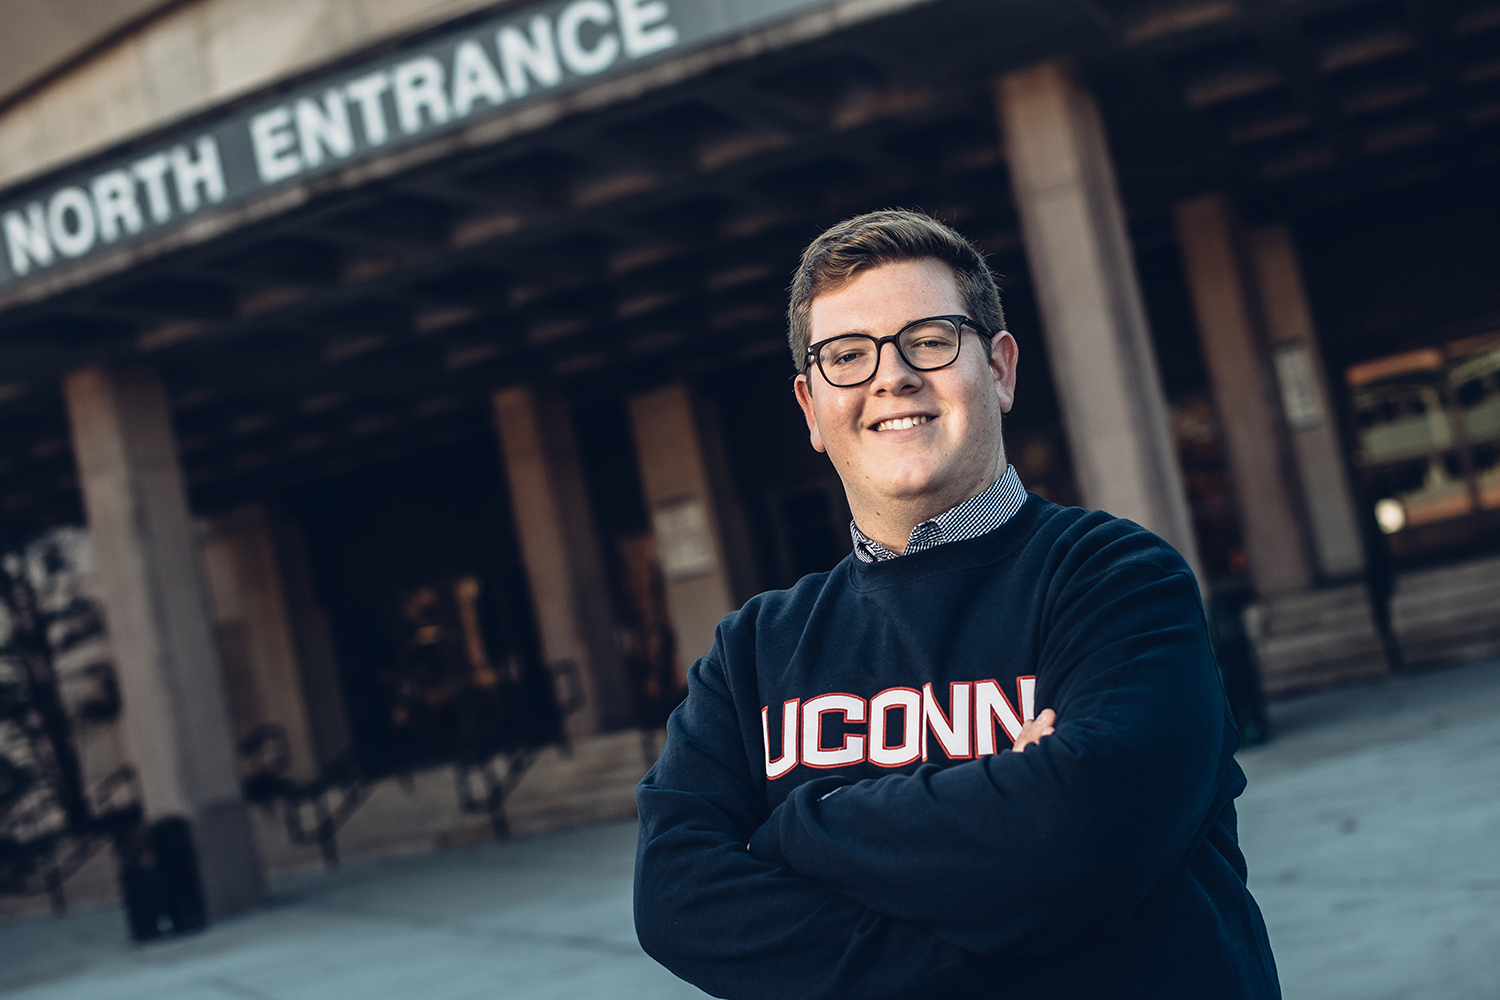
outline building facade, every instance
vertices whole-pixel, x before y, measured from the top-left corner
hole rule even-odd
[[[494,756],[661,722],[720,617],[752,594],[828,567],[849,551],[848,510],[832,467],[809,447],[790,389],[783,291],[802,245],[839,218],[892,205],[926,209],[974,238],[993,262],[1023,361],[1007,449],[1029,489],[1139,520],[1182,550],[1209,596],[1243,605],[1268,692],[1282,693],[1500,649],[1494,557],[1500,522],[1500,4],[1348,0],[611,0],[196,1],[145,8],[101,37],[72,38],[0,104],[0,511],[12,535],[86,523],[121,693],[121,753],[135,765],[146,815],[190,818],[211,912],[232,913],[258,898],[257,852],[241,780],[274,729],[282,781],[306,789],[351,766],[367,781],[437,765],[482,768]]]

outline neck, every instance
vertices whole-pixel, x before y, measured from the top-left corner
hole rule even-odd
[[[855,524],[864,535],[892,552],[903,555],[912,531],[918,524],[940,515],[989,488],[1005,474],[1007,463],[1003,449],[984,475],[964,486],[907,497],[884,495],[870,495],[845,487]]]

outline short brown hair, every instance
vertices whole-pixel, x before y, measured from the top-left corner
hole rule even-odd
[[[953,271],[964,306],[971,318],[981,325],[986,340],[1006,327],[996,282],[981,252],[963,236],[943,223],[923,213],[898,208],[867,213],[844,221],[823,232],[805,249],[791,283],[788,312],[788,341],[797,371],[803,371],[811,335],[811,306],[815,297],[844,285],[863,269],[910,260],[934,259],[947,264]]]

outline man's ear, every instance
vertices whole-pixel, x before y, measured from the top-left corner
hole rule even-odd
[[[990,366],[1002,412],[1007,413],[1011,410],[1014,400],[1018,354],[1018,346],[1013,336],[1007,331],[1002,330],[994,335],[990,343]]]
[[[811,446],[818,452],[826,452],[818,426],[817,419],[811,395],[811,388],[806,375],[800,374],[794,380],[794,393],[803,412],[809,430]]]

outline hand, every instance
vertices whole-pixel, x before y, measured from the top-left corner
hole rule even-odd
[[[1038,717],[1025,723],[1021,732],[1013,744],[1012,751],[1020,753],[1030,744],[1039,743],[1043,736],[1051,735],[1054,731],[1053,724],[1057,718],[1054,711],[1050,709],[1044,709]]]

